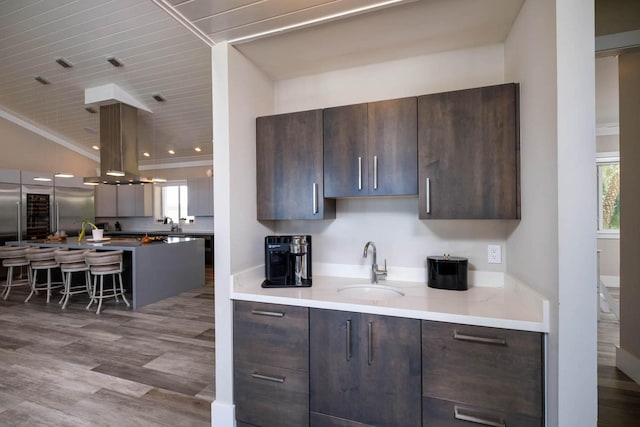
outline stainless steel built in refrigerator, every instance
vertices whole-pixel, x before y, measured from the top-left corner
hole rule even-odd
[[[94,192],[93,188],[66,187],[60,186],[57,181],[54,190],[53,221],[53,231],[60,231],[64,230],[68,235],[75,235],[79,233],[81,227],[82,221],[86,219],[94,222]]]
[[[20,223],[20,185],[13,183],[4,183],[0,182],[0,246],[4,246],[6,242],[19,240],[20,235],[19,231]]]

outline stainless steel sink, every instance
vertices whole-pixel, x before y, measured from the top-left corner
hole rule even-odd
[[[382,300],[392,298],[401,297],[405,295],[400,289],[394,287],[375,284],[356,284],[340,288],[337,292],[346,297],[351,298],[370,300]]]

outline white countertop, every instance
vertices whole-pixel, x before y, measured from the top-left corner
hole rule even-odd
[[[329,276],[313,276],[313,286],[308,288],[262,288],[261,284],[264,279],[264,265],[234,275],[230,299],[280,304],[393,316],[527,331],[542,332],[549,332],[549,302],[527,286],[505,274],[502,286],[471,286],[467,291],[452,291],[429,288],[424,282],[381,280],[379,285],[396,288],[402,292],[405,296],[382,298],[366,296],[366,291],[360,295],[357,291],[355,297],[342,294],[338,290],[348,286],[359,284],[369,284],[370,280],[363,278]]]

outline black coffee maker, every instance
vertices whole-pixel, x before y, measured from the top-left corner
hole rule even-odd
[[[283,236],[265,236],[265,272],[266,280],[262,283],[262,287],[266,288],[273,287],[311,287],[311,235],[285,235]]]

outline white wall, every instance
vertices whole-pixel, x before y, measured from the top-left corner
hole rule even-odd
[[[511,233],[507,242],[509,257],[508,272],[521,278],[551,300],[551,327],[548,351],[548,420],[550,426],[595,426],[597,413],[596,310],[595,286],[596,244],[594,225],[595,211],[595,178],[593,162],[595,155],[595,122],[593,6],[580,1],[526,0],[505,44],[506,78],[521,81],[521,161],[522,221]]]
[[[313,235],[313,262],[344,264],[365,264],[371,262],[362,258],[362,250],[366,241],[373,240],[377,246],[379,259],[387,259],[390,275],[394,267],[424,268],[426,256],[448,253],[469,258],[470,268],[485,271],[504,271],[507,260],[505,255],[502,264],[487,264],[487,243],[505,244],[508,221],[448,221],[442,220],[422,221],[418,219],[418,197],[393,198],[341,199],[337,201],[336,220],[284,222],[277,223],[277,232],[281,234],[306,233]],[[281,113],[343,105],[504,83],[504,51],[502,43],[470,49],[435,54],[329,72],[276,82],[276,112]]]
[[[98,163],[88,158],[66,148],[24,128],[10,121],[0,117],[0,151],[2,155],[0,159],[0,168],[17,169],[39,172],[55,173],[63,170],[79,176],[95,176]]]
[[[272,82],[236,50],[225,43],[219,43],[212,50],[214,137],[214,212],[216,220],[215,257],[215,313],[216,335],[216,399],[212,405],[212,426],[235,426],[233,398],[233,356],[232,303],[230,299],[231,275],[249,267],[263,263],[263,238],[274,231],[256,221],[255,117],[273,113],[274,102]]]

